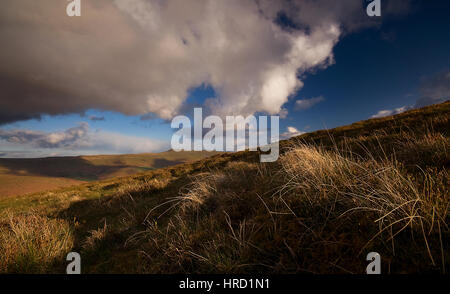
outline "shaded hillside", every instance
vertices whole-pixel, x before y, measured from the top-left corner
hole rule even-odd
[[[372,250],[381,254],[383,273],[398,273],[415,272],[444,273],[449,267],[450,254],[448,247],[450,239],[449,220],[449,136],[450,102],[384,118],[369,120],[330,130],[307,134],[281,142],[282,154],[276,163],[259,164],[257,151],[217,155],[195,162],[145,172],[139,175],[105,180],[51,192],[0,200],[0,272],[64,272],[67,251],[81,252],[84,273],[364,273],[367,265],[366,254]]]
[[[5,196],[19,195],[79,184],[85,182],[135,174],[141,172],[201,159],[212,155],[211,153],[201,152],[178,152],[169,151],[158,153],[115,155],[84,156],[74,157],[60,157],[44,158],[22,159],[0,159],[0,197]]]

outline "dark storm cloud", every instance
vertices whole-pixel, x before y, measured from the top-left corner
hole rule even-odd
[[[336,1],[202,0],[189,2],[173,0],[160,1],[134,0],[82,0],[82,16],[70,18],[66,14],[67,1],[53,0],[1,0],[0,16],[0,124],[38,117],[44,114],[82,113],[91,108],[116,111],[129,115],[154,114],[168,120],[181,111],[189,90],[203,83],[209,84],[218,90],[218,98],[206,103],[217,114],[248,114],[260,111],[279,113],[290,95],[304,86],[297,76],[315,68],[323,68],[333,63],[333,48],[344,32],[378,23],[369,19],[361,1],[350,0]],[[281,10],[297,27],[289,31],[273,24]],[[392,9],[387,4],[384,11],[388,15]],[[392,10],[404,10],[403,6]]]
[[[0,74],[0,124],[29,119],[40,119],[42,114],[48,114],[53,115],[77,112],[81,112],[85,109],[77,97],[61,89],[55,89],[54,86],[38,79],[28,78],[26,76],[16,77],[6,76],[6,74]],[[0,70],[5,69],[1,65]]]

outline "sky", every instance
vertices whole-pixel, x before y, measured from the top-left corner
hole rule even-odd
[[[207,0],[191,1],[163,0],[81,0],[82,16],[70,17],[66,14],[67,1],[51,0],[2,0],[0,13],[0,157],[33,157],[156,152],[168,150],[174,130],[169,125],[175,115],[192,115],[193,107],[202,107],[205,114],[225,115],[279,115],[282,138],[322,129],[335,127],[371,118],[395,114],[410,109],[449,100],[450,94],[450,1],[381,0],[381,16],[369,17],[366,12],[367,1],[352,0],[332,1]]]

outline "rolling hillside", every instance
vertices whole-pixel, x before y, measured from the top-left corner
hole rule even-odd
[[[201,152],[178,152],[169,151],[158,153],[115,155],[84,156],[74,157],[60,157],[28,159],[0,159],[0,197],[19,195],[40,192],[57,188],[70,186],[97,180],[130,175],[145,171],[161,168],[186,162],[198,160],[212,155],[211,153]]]
[[[448,247],[450,240],[449,220],[450,116],[450,102],[406,112],[395,116],[364,121],[335,129],[310,133],[281,142],[282,154],[276,163],[259,164],[257,151],[215,155],[202,160],[144,172],[138,175],[102,180],[64,189],[27,196],[0,199],[0,272],[14,272],[65,273],[65,254],[75,250],[82,255],[83,273],[364,273],[367,265],[366,254],[372,250],[381,254],[383,273],[444,273],[449,270],[450,253]]]

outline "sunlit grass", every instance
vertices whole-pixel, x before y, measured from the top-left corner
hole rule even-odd
[[[380,252],[382,259],[382,272],[403,273],[420,272],[441,273],[448,272],[450,253],[447,247],[450,240],[449,219],[449,132],[450,102],[394,116],[360,122],[352,125],[303,135],[281,143],[281,157],[276,163],[258,163],[258,152],[244,152],[216,155],[203,160],[145,172],[137,175],[100,181],[33,195],[0,199],[0,272],[64,272],[65,254],[70,251],[81,252],[84,273],[363,273],[367,264],[364,256],[371,251]]]

